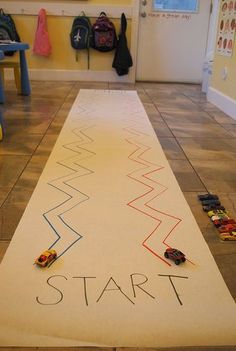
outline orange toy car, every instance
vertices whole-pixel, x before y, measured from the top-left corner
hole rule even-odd
[[[54,250],[46,250],[35,260],[35,264],[36,264],[42,267],[46,267],[49,263],[56,259],[57,255],[56,251]]]

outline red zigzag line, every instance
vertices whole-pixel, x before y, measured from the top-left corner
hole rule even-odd
[[[182,220],[182,219],[176,217],[167,213],[158,210],[150,205],[149,203],[169,189],[165,186],[150,178],[149,175],[165,168],[163,166],[159,166],[159,167],[152,170],[148,172],[142,174],[142,177],[147,179],[154,183],[159,185],[163,189],[156,194],[157,190],[153,187],[142,181],[136,177],[132,176],[135,173],[139,172],[140,169],[134,171],[127,175],[130,178],[149,188],[148,191],[129,202],[127,205],[152,218],[159,222],[154,229],[143,242],[142,245],[149,251],[168,265],[171,266],[171,264],[149,247],[147,243],[149,239],[156,231],[162,222],[160,218],[156,217],[134,205],[134,203],[143,198],[143,199],[153,192],[156,193],[151,199],[144,203],[144,206],[149,208],[153,210],[157,213],[164,215],[177,221],[173,227],[167,234],[162,243],[168,247],[170,247],[166,242],[167,238],[172,234],[174,230]],[[139,164],[146,166],[145,168],[149,168],[157,165],[150,162],[140,157],[149,150],[152,148],[144,144],[131,142],[130,140],[126,139],[129,144],[136,146],[136,150],[131,153],[128,157],[131,160]],[[134,129],[130,129],[133,131],[130,133],[134,134]],[[128,132],[128,127],[124,129]],[[137,152],[136,158],[134,157]]]

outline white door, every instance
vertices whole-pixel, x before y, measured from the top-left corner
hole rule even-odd
[[[162,12],[153,11],[153,0],[140,0],[140,6],[139,34],[138,41],[137,65],[136,80],[178,82],[194,82],[198,83],[202,81],[202,73],[205,56],[208,32],[211,4],[211,0],[199,0],[198,13]]]

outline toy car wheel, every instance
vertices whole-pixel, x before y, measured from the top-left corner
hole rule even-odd
[[[184,256],[182,259],[182,262],[185,262],[186,260],[186,258]]]
[[[175,264],[178,265],[179,265],[181,261],[178,259],[176,261],[175,259]]]
[[[41,267],[46,267],[48,264],[48,262],[46,261],[41,264],[43,266]]]
[[[164,253],[165,258],[169,258],[169,256],[167,252]]]

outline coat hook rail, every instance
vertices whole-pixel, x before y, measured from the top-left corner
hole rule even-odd
[[[57,3],[48,1],[43,3],[36,0],[32,2],[30,1],[22,1],[19,7],[19,2],[17,1],[1,0],[1,6],[6,13],[13,15],[38,15],[40,8],[44,7],[48,15],[53,16],[61,16],[74,17],[84,11],[88,17],[94,18],[98,17],[101,11],[105,11],[109,18],[113,19],[120,18],[122,12],[124,12],[127,18],[132,18],[134,14],[133,13],[133,6],[131,5],[122,6],[118,5],[107,5],[101,4],[93,5],[85,3],[83,4],[69,3],[65,1],[61,3],[59,8]]]

